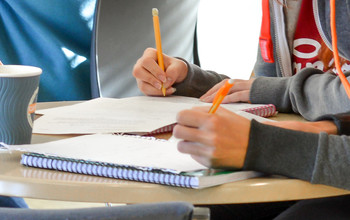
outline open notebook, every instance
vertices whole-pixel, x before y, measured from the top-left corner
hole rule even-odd
[[[158,97],[140,96],[134,97],[117,99],[113,98],[99,98],[73,105],[42,110],[37,110],[35,113],[44,115],[36,120],[34,124],[33,133],[52,134],[83,134],[106,133],[124,133],[144,135],[153,135],[158,133],[171,132],[176,120],[176,115],[179,111],[197,106],[211,106],[211,104],[202,102],[195,98],[179,96]],[[235,103],[231,104],[223,104],[220,106],[249,118],[253,118],[259,121],[266,120],[262,117],[268,117],[276,114],[276,109],[274,105],[264,105],[240,103]]]
[[[107,134],[97,134],[93,135],[87,135],[40,144],[22,145],[7,145],[3,144],[7,149],[15,151],[23,151],[21,163],[26,166],[70,172],[105,177],[138,181],[190,188],[203,188],[254,177],[261,176],[261,173],[250,171],[232,171],[210,170],[192,159],[189,155],[178,152],[176,142],[136,136],[117,135]]]

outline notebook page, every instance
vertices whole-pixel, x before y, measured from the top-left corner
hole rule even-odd
[[[189,109],[195,106],[211,106],[211,104],[202,102],[195,98],[179,96],[160,97],[138,96],[134,97],[120,99],[106,98],[99,98],[73,105],[36,111],[39,114],[45,114],[34,121],[33,133],[56,134],[82,134],[105,133],[147,133],[176,122],[176,115],[180,110]],[[240,103],[235,103],[231,104],[223,104],[222,106],[234,112],[244,109],[264,105],[256,105]]]
[[[106,134],[97,134],[95,135],[87,135],[71,138],[45,143],[40,144],[22,145],[10,145],[7,147],[11,150],[17,150],[67,158],[80,159],[101,162],[105,162],[119,164],[145,167],[169,169],[179,171],[188,171],[202,169],[207,169],[205,167],[194,160],[187,154],[183,154],[178,151],[176,143],[170,141],[154,139],[144,138],[137,136],[125,136]]]
[[[38,112],[45,114],[37,119],[34,124],[33,133],[62,134],[82,134],[105,133],[115,133],[120,132],[124,133],[139,132],[150,132],[159,128],[176,122],[176,113],[184,109],[192,108],[193,104],[178,102],[164,102],[159,96],[156,103],[152,97],[133,97],[121,99],[101,98],[66,107],[62,107],[44,110]]]

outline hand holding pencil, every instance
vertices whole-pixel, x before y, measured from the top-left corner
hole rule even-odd
[[[157,49],[151,48],[147,48],[142,56],[138,60],[135,65],[133,69],[133,75],[136,79],[138,87],[145,95],[156,96],[162,96],[169,95],[173,94],[176,90],[173,86],[174,83],[180,83],[186,78],[188,70],[187,64],[183,60],[176,58],[172,57],[162,53],[161,43],[160,39],[159,20],[156,11],[158,10],[153,10],[155,15],[153,19],[155,26],[155,34],[156,38]]]

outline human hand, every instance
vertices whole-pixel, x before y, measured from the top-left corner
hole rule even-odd
[[[247,80],[234,79],[234,84],[232,87],[229,91],[228,95],[223,99],[222,103],[244,102],[250,102],[249,97],[250,89],[252,84],[254,80],[254,78]],[[217,92],[225,83],[228,79],[226,79],[217,84],[209,90],[202,96],[200,98],[201,101],[208,102],[212,102]]]
[[[184,139],[178,143],[178,149],[180,152],[189,154],[198,162],[208,167],[219,168],[242,168],[244,163],[246,153],[248,145],[250,126],[250,122],[249,120],[223,108],[218,109],[215,114],[208,114],[209,107],[199,107],[189,110],[185,110],[178,113],[177,118],[177,125],[174,127],[173,134],[175,138]]]
[[[163,54],[165,72],[161,69],[157,62],[157,53],[156,49],[152,48],[147,48],[144,52],[143,56],[139,59],[134,66],[133,71],[133,75],[136,79],[139,89],[146,95],[150,95],[159,96],[163,95],[161,90],[163,82],[163,85],[166,89],[166,95],[172,95],[176,90],[171,86],[175,83],[181,82],[186,78],[188,69],[187,64],[183,61]]]
[[[329,134],[337,134],[337,128],[335,124],[331,121],[323,121],[311,122],[291,121],[267,121],[262,123],[266,124],[287,129],[301,131],[305,132],[316,133],[325,132]]]

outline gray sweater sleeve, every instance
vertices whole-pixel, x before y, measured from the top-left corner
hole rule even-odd
[[[276,174],[308,181],[317,184],[323,184],[350,190],[350,137],[346,136],[332,135],[327,135],[326,133],[314,134],[284,129],[262,124],[252,120],[251,127],[248,150],[245,160],[244,170],[254,170],[264,172],[268,174]]]
[[[329,73],[324,73],[319,70],[311,68],[307,68],[292,77],[284,77],[280,78],[276,77],[258,77],[252,84],[250,95],[250,99],[252,103],[267,104],[274,104],[279,112],[293,112],[301,114],[305,118],[309,120],[313,120],[320,116],[327,114],[336,114],[349,111],[350,109],[350,102],[341,83],[340,78],[333,74]],[[349,73],[347,78],[350,79]]]
[[[187,63],[188,69],[188,71],[187,76],[183,82],[173,85],[176,89],[175,95],[188,96],[193,97],[197,97],[197,98],[201,96],[207,91],[215,85],[224,79],[228,78],[227,76],[219,74],[215,72],[211,71],[205,71],[203,70],[199,67],[193,64],[188,63],[185,59],[177,58],[182,60]]]

